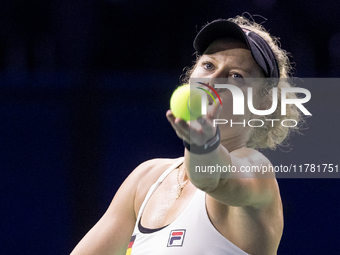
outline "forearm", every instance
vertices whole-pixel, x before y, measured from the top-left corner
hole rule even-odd
[[[209,172],[205,172],[199,171],[204,169],[206,170],[217,165],[223,167],[223,166],[228,167],[232,165],[230,154],[224,146],[221,145],[213,151],[209,153],[205,154],[198,154],[192,153],[185,149],[185,164],[187,172],[191,182],[198,188],[208,192],[214,190],[221,182],[226,183],[231,176],[231,172],[225,172],[219,171],[212,174]]]

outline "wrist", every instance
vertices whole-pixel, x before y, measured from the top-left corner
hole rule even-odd
[[[214,136],[205,143],[204,145],[200,146],[193,144],[191,144],[183,140],[183,143],[185,147],[189,151],[195,154],[206,154],[211,152],[215,150],[220,144],[221,139],[220,135],[220,131],[218,125]]]

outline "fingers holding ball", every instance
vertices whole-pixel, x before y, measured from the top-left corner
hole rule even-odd
[[[195,120],[201,116],[202,116],[202,110],[206,111],[208,104],[207,96],[205,92],[195,87],[188,84],[184,84],[176,89],[172,95],[170,102],[170,108],[174,116],[181,119],[185,121]]]

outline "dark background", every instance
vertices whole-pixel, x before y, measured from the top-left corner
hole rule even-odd
[[[143,161],[157,157],[177,157],[183,154],[183,146],[165,117],[172,91],[178,84],[184,67],[191,66],[194,59],[192,42],[197,32],[206,22],[249,12],[257,22],[265,21],[258,14],[268,19],[264,24],[274,35],[281,38],[281,47],[292,53],[296,77],[339,77],[340,44],[339,1],[300,0],[296,1],[264,0],[229,1],[125,0],[30,0],[2,1],[0,3],[0,208],[0,254],[68,254],[83,236],[102,216],[119,186],[131,171]],[[279,179],[285,215],[285,228],[278,254],[338,254],[340,220],[339,179]],[[265,153],[274,164],[339,163],[338,113],[340,108],[338,98],[339,87],[311,87],[312,99],[308,107],[314,116],[308,119],[302,135],[296,135],[290,140],[292,150],[286,147]]]

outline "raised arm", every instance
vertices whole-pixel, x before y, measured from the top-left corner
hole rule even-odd
[[[206,154],[195,154],[185,149],[185,164],[190,181],[198,188],[204,191],[221,203],[226,205],[243,207],[248,206],[260,206],[270,202],[273,197],[278,195],[278,188],[274,173],[267,173],[264,175],[257,173],[242,172],[241,167],[252,166],[270,166],[269,160],[258,151],[244,147],[229,152],[222,144],[213,151]],[[216,134],[216,127],[213,127],[213,119],[217,119],[222,108],[219,103],[215,106],[211,106],[208,115],[196,122],[189,123],[174,117],[170,110],[166,116],[180,138],[187,141],[199,145],[203,145]],[[202,177],[204,173],[200,176],[196,173],[196,166],[233,166],[236,172],[228,174],[228,173],[209,175]]]
[[[259,169],[264,166],[268,167],[270,163],[260,152],[246,148],[239,149],[230,153],[221,145],[214,151],[204,155],[197,155],[186,150],[186,156],[185,157],[188,175],[192,183],[198,188],[204,191],[221,203],[232,206],[247,207],[245,206],[259,207],[263,206],[271,202],[274,197],[278,194],[278,188],[274,173],[248,172],[245,171],[246,167]],[[199,177],[194,166],[216,166],[225,167],[232,166],[235,172],[227,173],[214,173],[212,178],[205,178]]]

